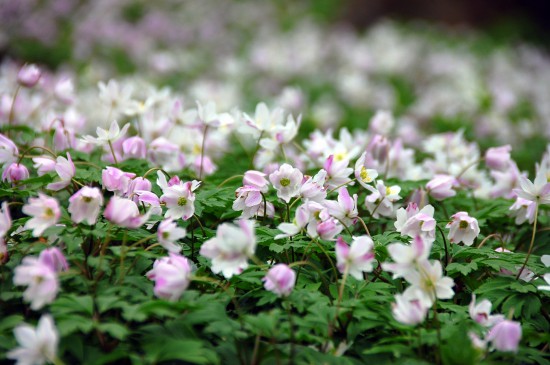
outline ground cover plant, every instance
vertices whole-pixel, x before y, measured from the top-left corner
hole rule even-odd
[[[3,61],[0,71],[0,201],[0,360],[28,364],[141,364],[164,363],[225,364],[396,364],[547,364],[550,323],[550,215],[550,148],[548,132],[549,57],[531,46],[476,48],[484,39],[473,36],[463,48],[424,29],[412,35],[396,24],[384,23],[365,35],[336,29],[333,37],[316,23],[275,24],[271,7],[256,4],[254,22],[266,24],[256,36],[245,32],[236,21],[241,12],[234,9],[225,27],[248,41],[235,44],[196,25],[202,41],[192,47],[188,38],[160,40],[151,35],[146,4],[110,12],[107,18],[150,42],[117,45],[119,52],[95,55],[92,46],[110,40],[102,30],[80,29],[100,15],[105,4],[81,2],[88,7],[70,29],[87,43],[54,70],[32,63]],[[293,57],[274,56],[284,38]],[[55,34],[39,41],[42,47],[59,47]],[[118,64],[127,60],[135,74],[124,74]],[[168,20],[179,15],[171,8],[161,14]],[[404,57],[417,74],[394,60]],[[186,16],[204,11],[191,5]],[[220,65],[219,56],[231,58],[229,64]],[[175,49],[158,50],[171,40]],[[318,66],[322,75],[310,72]]]

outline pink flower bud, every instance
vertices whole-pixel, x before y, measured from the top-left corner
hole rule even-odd
[[[386,161],[389,155],[390,143],[386,137],[377,134],[372,138],[367,147],[366,151],[372,158],[378,162],[379,166],[383,165]]]
[[[326,240],[333,240],[337,234],[341,232],[343,228],[335,219],[329,219],[322,222],[317,225],[317,232],[320,238]]]
[[[29,178],[29,171],[23,164],[13,163],[6,167],[2,175],[2,181],[13,182],[24,180]]]
[[[486,153],[485,156],[486,165],[492,170],[505,171],[511,161],[510,156],[511,146],[509,145],[502,146],[493,148],[489,148]]]
[[[449,175],[438,174],[434,176],[434,178],[427,183],[426,188],[430,196],[437,200],[443,200],[449,197],[456,195],[456,192],[452,189],[459,184],[454,177]]]
[[[69,267],[66,259],[61,251],[57,247],[53,247],[44,250],[40,253],[39,257],[39,261],[44,264],[50,267],[52,271],[57,272],[66,271]]]
[[[135,136],[129,138],[125,140],[122,144],[123,157],[126,159],[130,158],[141,159],[145,159],[147,151],[145,141],[141,137]]]
[[[269,183],[266,178],[266,174],[259,171],[254,170],[250,170],[245,172],[243,180],[243,185],[253,186],[264,193],[267,192]]]
[[[157,297],[173,301],[177,301],[189,285],[191,278],[191,266],[187,258],[175,253],[171,252],[168,257],[164,257],[155,261],[153,268],[146,275],[149,279],[155,281],[154,293]]]
[[[41,76],[41,72],[39,68],[33,64],[28,65],[24,65],[20,70],[18,74],[17,80],[22,86],[31,88],[35,86],[38,82]]]
[[[130,180],[136,176],[134,173],[128,173],[121,170],[117,168],[112,167],[108,167],[102,171],[102,183],[105,189],[119,195],[123,195],[127,193],[130,184]]]
[[[69,198],[69,205],[68,210],[71,215],[72,222],[79,223],[84,221],[91,225],[96,223],[100,210],[100,208],[103,204],[103,196],[101,192],[98,188],[85,186],[82,188]]]
[[[264,284],[265,289],[270,291],[280,296],[288,296],[293,289],[296,281],[296,274],[288,265],[284,264],[277,264],[270,269],[262,280]]]
[[[486,339],[491,342],[494,349],[501,351],[508,351],[517,352],[519,343],[522,335],[522,331],[520,323],[508,320],[503,320],[495,325],[489,332]]]

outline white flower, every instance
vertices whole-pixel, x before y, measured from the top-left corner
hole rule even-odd
[[[302,172],[298,169],[294,168],[290,165],[285,163],[277,170],[269,175],[269,179],[277,191],[277,196],[281,199],[288,203],[292,197],[296,197],[300,193],[300,189],[302,184],[303,176]]]
[[[11,227],[12,224],[11,219],[8,203],[7,202],[3,202],[1,206],[0,213],[0,240],[5,236],[7,232]]]
[[[452,288],[454,285],[454,281],[449,277],[442,277],[442,267],[440,261],[434,261],[432,265],[426,260],[421,262],[416,266],[417,270],[410,271],[403,277],[412,285],[405,291],[416,290],[420,290],[419,300],[428,307],[432,306],[436,299],[449,299],[454,296],[454,292]]]
[[[358,280],[363,280],[363,272],[371,272],[373,269],[372,263],[375,258],[372,239],[367,236],[361,236],[359,237],[353,237],[353,241],[350,247],[349,245],[339,236],[336,244],[336,254],[338,270],[342,273],[347,272],[352,276]]]
[[[407,235],[412,238],[420,235],[425,242],[433,242],[435,239],[435,234],[436,222],[433,217],[434,213],[434,209],[432,205],[427,205],[419,211],[415,203],[410,203],[407,207],[407,209],[401,208],[396,212],[397,219],[394,225],[397,231],[403,235]]]
[[[102,144],[106,144],[110,142],[113,142],[125,135],[130,125],[131,124],[125,124],[121,130],[116,120],[112,122],[108,131],[102,128],[97,127],[96,132],[98,137],[96,138],[92,136],[88,135],[84,136],[82,139],[84,142],[102,145]]]
[[[548,182],[548,177],[546,169],[543,165],[538,170],[534,181],[532,182],[524,176],[520,176],[519,179],[521,189],[516,189],[512,190],[517,194],[518,197],[532,201],[541,204],[550,204],[550,182]]]
[[[469,216],[467,212],[458,212],[451,217],[452,221],[447,224],[446,228],[450,229],[448,237],[451,243],[456,243],[463,242],[465,245],[470,246],[472,245],[475,238],[479,235],[480,231],[477,219]]]
[[[38,198],[30,198],[29,203],[23,206],[22,211],[26,214],[33,217],[27,221],[24,227],[26,230],[31,229],[33,230],[33,236],[36,237],[40,236],[46,229],[56,224],[61,216],[61,212],[58,201],[56,199],[40,193]]]
[[[39,321],[36,330],[31,326],[25,323],[17,326],[14,330],[15,337],[20,347],[13,349],[7,353],[7,358],[17,361],[16,365],[26,365],[43,364],[47,362],[55,362],[57,349],[59,340],[59,336],[51,315],[43,315]]]
[[[476,297],[473,293],[471,302],[469,306],[469,314],[472,319],[478,323],[485,327],[491,327],[505,318],[503,315],[490,315],[492,304],[489,300],[485,299],[478,303],[476,303]]]
[[[421,261],[427,260],[431,249],[431,242],[425,242],[419,235],[412,241],[410,246],[400,243],[393,243],[387,246],[388,252],[394,263],[383,263],[382,268],[387,271],[393,272],[393,279],[406,276],[410,272],[414,270]]]
[[[550,291],[550,273],[548,273],[544,275],[543,278],[546,282],[549,285],[538,286],[537,288],[540,290],[546,291]]]
[[[104,205],[103,196],[100,190],[95,187],[84,186],[69,198],[69,205],[68,210],[71,215],[72,222],[79,223],[85,221],[91,225],[95,224],[100,211],[100,207]]]
[[[226,278],[231,278],[233,275],[238,274],[248,267],[248,258],[254,254],[256,246],[256,239],[254,231],[254,221],[242,219],[238,221],[238,226],[231,224],[224,223],[218,226],[216,236],[203,243],[200,250],[200,254],[212,260],[212,264],[211,271],[217,274],[221,272]]]
[[[161,185],[164,194],[160,197],[160,201],[164,203],[168,209],[165,214],[165,218],[180,219],[186,220],[193,216],[195,209],[194,205],[195,197],[194,191],[199,187],[200,183],[199,181],[193,180],[193,181],[184,183],[180,181],[179,183],[170,186],[166,185],[163,189]],[[159,181],[156,182],[160,186]]]
[[[186,229],[178,227],[176,223],[171,219],[166,219],[160,223],[157,233],[157,238],[160,244],[166,249],[171,252],[176,252],[176,253],[181,251],[181,247],[174,243],[182,238],[186,237]]]
[[[61,156],[57,157],[55,165],[55,170],[60,178],[60,180],[52,183],[48,184],[46,188],[53,191],[58,191],[68,186],[71,182],[75,174],[75,166],[73,162],[69,153],[67,153],[67,158]]]
[[[410,290],[405,292],[401,295],[396,293],[395,298],[396,302],[392,304],[392,313],[395,319],[402,324],[411,325],[415,325],[423,322],[427,314],[429,307],[425,306],[418,298],[419,291]]]
[[[365,188],[370,187],[370,183],[374,181],[378,176],[378,172],[373,169],[367,169],[365,166],[366,156],[366,152],[364,152],[357,161],[355,165],[355,176],[358,182]]]

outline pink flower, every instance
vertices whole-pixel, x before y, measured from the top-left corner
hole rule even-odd
[[[300,194],[304,200],[308,199],[313,201],[322,202],[327,197],[327,193],[324,187],[326,176],[326,171],[322,169],[313,177],[307,177],[307,179],[300,188]]]
[[[505,316],[501,315],[490,315],[492,304],[489,300],[485,299],[480,302],[476,304],[476,298],[475,294],[472,294],[472,299],[469,306],[469,314],[472,319],[483,326],[490,327],[503,320]]]
[[[114,193],[121,196],[127,194],[131,179],[137,176],[133,173],[125,172],[117,168],[108,166],[102,172],[102,184],[105,189]]]
[[[165,214],[165,218],[180,219],[186,220],[193,216],[195,209],[194,205],[195,197],[194,191],[199,187],[200,182],[195,180],[189,182],[176,184],[169,186],[163,183],[166,181],[164,177],[164,182],[160,183],[160,185],[158,180],[157,183],[162,188],[163,194],[160,198],[161,202],[165,203],[167,210]],[[163,189],[161,185],[167,186]]]
[[[137,228],[144,224],[149,218],[151,211],[149,211],[145,214],[141,215],[137,206],[136,203],[129,199],[121,198],[117,196],[113,196],[110,200],[104,212],[105,218],[121,227],[132,228]]]
[[[415,294],[419,294],[414,291],[406,291],[403,295],[399,294],[395,294],[395,303],[392,303],[392,314],[397,321],[403,324],[410,325],[414,325],[422,323],[425,319],[429,308],[422,303]]]
[[[1,239],[6,235],[12,224],[9,208],[9,206],[7,202],[3,202],[1,206],[0,213],[0,239]]]
[[[534,221],[535,215],[536,203],[530,200],[525,199],[517,197],[513,205],[509,208],[511,216],[515,216],[515,224],[521,224],[527,220],[531,225]]]
[[[22,67],[18,73],[17,78],[18,83],[23,86],[31,88],[35,86],[38,82],[41,76],[41,70],[37,66],[33,64],[29,64]]]
[[[27,168],[22,164],[16,163],[12,163],[3,170],[2,177],[3,181],[11,182],[15,182],[25,180],[29,178],[29,172]]]
[[[499,351],[506,351],[517,352],[520,340],[522,335],[522,331],[520,323],[513,321],[505,319],[496,324],[489,332],[486,338],[487,341],[491,342],[493,348]]]
[[[29,203],[23,206],[22,212],[32,217],[31,219],[26,222],[24,228],[33,230],[33,236],[36,237],[40,236],[46,229],[56,224],[61,216],[61,212],[58,201],[56,199],[40,193],[38,198],[30,198]]]
[[[2,134],[0,134],[0,165],[1,165],[17,161],[18,156],[19,152],[17,146],[8,138]]]
[[[437,200],[443,200],[449,197],[456,195],[456,191],[452,188],[458,186],[458,182],[456,180],[453,176],[440,174],[436,174],[433,179],[429,181],[426,185],[426,187],[428,194]]]
[[[124,159],[132,158],[139,159],[145,159],[147,151],[145,141],[141,137],[135,136],[127,139],[122,143],[122,147],[123,155]]]
[[[43,176],[47,173],[55,170],[56,162],[57,161],[53,160],[50,156],[44,156],[40,157],[36,157],[32,158],[32,159],[34,163],[33,167],[37,169],[37,172],[39,176]]]
[[[310,235],[313,237],[319,236],[321,239],[328,240],[334,240],[335,236],[341,232],[343,228],[339,222],[333,218],[328,218],[328,219],[318,222],[316,226],[316,235]]]
[[[243,181],[243,186],[251,186],[264,193],[268,192],[269,183],[266,178],[266,174],[259,171],[253,170],[249,170],[244,174]]]
[[[277,196],[282,199],[287,203],[289,203],[291,198],[298,196],[303,178],[302,172],[298,169],[294,168],[290,165],[285,163],[277,170],[269,175],[269,179],[277,191]]]
[[[39,257],[40,262],[50,267],[55,272],[67,271],[69,268],[67,261],[65,257],[59,248],[54,247],[43,250],[40,254]]]
[[[23,299],[27,302],[31,302],[31,309],[36,310],[40,309],[45,305],[54,301],[58,291],[59,287],[57,272],[47,263],[36,257],[24,257],[21,265],[15,268],[13,281],[15,285],[24,285],[28,287],[23,294]]]
[[[390,143],[387,138],[381,135],[377,134],[370,141],[367,147],[366,151],[370,159],[374,160],[374,161],[379,168],[384,168],[386,162],[389,157]]]
[[[256,239],[254,231],[254,221],[242,219],[238,221],[238,226],[231,224],[223,223],[217,227],[216,236],[203,243],[200,250],[201,255],[212,260],[212,264],[211,271],[217,274],[221,272],[226,278],[231,278],[233,275],[238,274],[248,267],[248,258],[254,254],[256,247]]]
[[[447,224],[445,228],[450,229],[448,237],[451,243],[456,243],[463,242],[465,245],[470,246],[472,245],[475,238],[479,235],[480,231],[477,219],[469,216],[467,212],[458,212],[451,217],[452,221]]]
[[[334,155],[330,155],[326,160],[323,165],[323,169],[327,172],[327,179],[326,183],[328,189],[333,189],[344,184],[348,182],[352,183],[349,176],[353,171],[352,167],[348,167],[349,163],[349,159],[335,160]]]
[[[241,217],[241,218],[246,219],[256,215],[260,216],[264,216],[264,211],[266,216],[273,216],[274,212],[274,207],[272,203],[264,201],[262,194],[258,187],[247,185],[241,187],[236,190],[236,199],[231,208],[236,211],[243,211]]]
[[[264,284],[265,289],[270,291],[280,296],[289,296],[294,287],[296,279],[296,274],[288,265],[284,264],[277,264],[270,269],[262,280]]]
[[[394,223],[395,229],[403,235],[407,235],[412,238],[419,236],[426,242],[433,242],[435,239],[436,220],[433,218],[434,210],[433,206],[427,205],[419,211],[415,203],[409,203],[406,210],[403,207],[396,211],[397,221]]]
[[[57,157],[55,165],[55,170],[60,178],[60,181],[55,182],[48,184],[46,188],[49,190],[58,191],[68,186],[71,182],[75,174],[75,166],[73,162],[69,153],[67,153],[67,158],[61,156]]]
[[[99,215],[101,206],[103,206],[103,196],[100,190],[95,187],[84,186],[69,198],[69,205],[68,210],[71,215],[72,222],[79,223],[85,221],[87,224],[92,225],[96,223],[98,215]]]
[[[148,152],[150,160],[155,164],[161,167],[168,172],[181,170],[185,165],[185,158],[178,145],[175,144],[163,137],[158,137],[150,143]]]
[[[427,260],[431,249],[432,243],[430,242],[425,242],[420,236],[416,236],[410,246],[400,243],[393,243],[387,246],[388,252],[394,263],[383,263],[382,268],[387,271],[393,272],[393,279],[407,276],[412,271],[414,271],[420,262]]]
[[[36,329],[25,323],[18,325],[14,330],[14,335],[20,347],[15,348],[7,353],[7,358],[14,360],[20,365],[54,363],[57,361],[57,350],[59,339],[59,335],[51,316],[45,313],[40,319]]]
[[[191,265],[188,260],[188,259],[176,253],[170,252],[169,257],[165,257],[156,260],[152,269],[146,275],[149,279],[155,281],[154,293],[157,297],[173,301],[177,301],[189,285],[191,278]]]
[[[336,245],[336,254],[338,270],[342,273],[348,272],[352,276],[358,280],[363,280],[363,272],[371,272],[373,269],[372,263],[374,260],[374,247],[372,239],[367,236],[361,236],[359,237],[354,237],[352,242],[351,247],[344,241],[342,237],[338,237]]]
[[[166,219],[160,223],[157,232],[157,238],[160,244],[166,249],[171,252],[176,252],[176,253],[181,251],[181,246],[175,244],[175,242],[186,236],[186,229],[178,227],[176,223],[171,219]]]
[[[509,164],[511,160],[510,155],[511,147],[509,144],[504,146],[490,148],[486,151],[485,158],[486,166],[493,170],[503,171],[507,169]]]
[[[326,201],[323,203],[327,208],[330,214],[337,219],[347,226],[353,225],[356,221],[358,216],[357,203],[357,194],[354,194],[353,197],[350,196],[348,190],[344,187],[339,189],[337,201]]]

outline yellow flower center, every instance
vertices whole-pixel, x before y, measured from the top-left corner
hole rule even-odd
[[[459,228],[462,229],[464,229],[468,227],[468,223],[467,221],[461,220],[459,224]]]
[[[187,203],[187,198],[183,197],[180,197],[177,202],[178,206],[185,206]]]
[[[363,182],[370,183],[372,180],[371,176],[368,173],[366,168],[364,167],[361,168],[360,176]]]
[[[287,178],[282,178],[280,181],[281,186],[285,187],[289,185],[290,185],[290,180]]]

